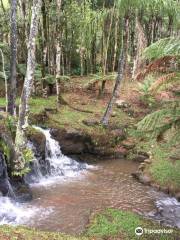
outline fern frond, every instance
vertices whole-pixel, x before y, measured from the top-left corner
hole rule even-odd
[[[157,136],[161,133],[167,129],[168,129],[174,124],[180,121],[180,107],[177,103],[173,103],[172,105],[167,108],[162,109],[154,112],[148,115],[137,124],[137,130],[145,133],[149,133],[152,134],[153,137]]]
[[[146,59],[153,60],[161,58],[168,56],[180,56],[180,38],[178,37],[170,37],[172,38],[167,38],[161,39],[158,41],[152,44],[144,50],[143,57]]]

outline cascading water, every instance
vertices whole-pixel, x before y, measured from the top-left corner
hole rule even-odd
[[[60,177],[65,177],[63,178],[77,176],[79,172],[87,168],[88,166],[89,165],[83,163],[79,163],[71,158],[68,157],[62,154],[60,147],[58,142],[51,137],[50,130],[48,129],[43,129],[39,127],[33,127],[44,134],[46,138],[46,139],[45,160],[47,164],[47,175],[43,177],[41,177],[40,182],[44,183],[42,182],[45,180],[50,180],[56,179]],[[39,164],[36,159],[36,168],[39,168],[38,172],[41,172]]]
[[[32,217],[37,211],[39,210],[32,207],[29,207],[25,205],[17,203],[10,199],[6,197],[0,197],[0,225],[7,224],[11,224],[15,225],[27,223],[25,222]]]
[[[53,183],[59,178],[63,178],[75,176],[82,170],[83,170],[89,165],[79,163],[72,159],[68,157],[63,155],[60,149],[59,143],[51,137],[50,130],[45,130],[39,127],[34,127],[45,135],[46,139],[45,159],[46,165],[46,170],[47,174],[45,176],[42,172],[41,165],[35,155],[30,167],[31,167],[32,171],[24,177],[27,183],[36,183],[48,185]],[[6,168],[5,161],[2,154],[1,155],[0,162],[2,166],[0,166],[0,178],[2,174],[3,181],[5,181],[5,190],[7,195],[8,190],[13,199],[6,197],[0,197],[0,225],[5,224],[14,224],[12,225],[25,224],[34,215],[41,209],[35,208],[31,206],[26,203],[24,204],[20,204],[14,201],[15,197],[13,197],[13,190],[9,182]],[[36,149],[31,142],[28,142],[28,147],[35,153]],[[44,209],[44,214],[49,213],[49,209]],[[0,185],[1,183],[1,177],[0,179]]]

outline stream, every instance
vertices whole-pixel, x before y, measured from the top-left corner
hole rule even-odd
[[[34,182],[30,184],[33,194],[33,201],[26,203],[17,203],[7,198],[0,197],[0,224],[11,224],[16,225],[20,224],[38,228],[44,230],[64,232],[70,234],[79,234],[84,230],[89,220],[90,215],[95,212],[107,208],[115,208],[132,211],[139,214],[152,219],[166,225],[180,227],[180,204],[176,199],[172,198],[165,194],[157,191],[151,187],[143,185],[135,180],[131,175],[138,167],[137,163],[124,160],[108,160],[99,162],[93,165],[89,165],[84,163],[80,163],[62,154],[59,145],[51,136],[50,131],[35,127],[45,135],[46,139],[46,160],[49,164],[48,175],[43,176],[37,158],[34,164],[36,168],[34,175]]]

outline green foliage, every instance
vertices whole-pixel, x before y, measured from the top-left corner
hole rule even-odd
[[[164,186],[168,186],[170,185],[177,189],[180,187],[180,159],[178,160],[174,163],[173,162],[169,160],[169,153],[164,150],[164,149],[159,147],[157,145],[153,151],[153,155],[154,161],[150,168],[150,172],[153,178],[154,179],[160,184]]]
[[[143,82],[138,84],[138,90],[141,95],[140,98],[142,101],[142,102],[151,107],[155,104],[155,100],[150,91],[150,89],[155,80],[154,76],[152,75],[148,75]]]
[[[37,229],[31,228],[31,229],[26,227],[18,226],[19,227],[4,225],[0,227],[0,239],[5,240],[5,239],[10,240],[50,240],[89,240],[85,237],[77,237],[71,236],[64,234],[60,233],[50,232],[44,231],[46,232],[35,230]]]
[[[180,56],[180,38],[178,37],[170,37],[172,38],[167,38],[161,39],[153,44],[146,48],[143,54],[144,58],[151,60],[159,59],[166,56]]]
[[[153,83],[154,83],[155,79],[153,75],[148,75],[143,82],[138,84],[138,89],[140,93],[144,95],[149,94],[149,90]]]
[[[108,209],[103,212],[104,213],[96,214],[89,227],[87,231],[87,236],[99,239],[113,239],[134,240],[139,239],[139,237],[135,235],[135,229],[138,227],[153,229],[157,229],[160,228],[158,224],[155,225],[139,216],[133,213],[125,211],[113,209]],[[152,234],[150,237],[147,235],[143,234],[140,238],[144,240],[152,239],[163,240],[167,239],[172,240],[176,238],[177,235],[178,237],[178,232],[174,231],[173,235],[170,236],[165,234],[155,235]]]
[[[26,163],[28,163],[32,161],[33,161],[34,157],[34,155],[31,149],[29,148],[25,148],[25,150],[24,148],[22,152],[23,156],[23,157]]]
[[[127,237],[131,237],[131,239],[135,239],[135,235],[134,231],[137,226],[141,226],[142,222],[141,223],[140,217],[132,213],[113,209],[107,209],[104,213],[100,214],[97,215],[93,221],[92,225],[90,227],[87,232],[88,237],[89,236],[102,237],[102,238],[107,237],[111,237],[119,235],[123,235],[125,240],[129,238]]]
[[[0,139],[0,148],[1,150],[4,154],[4,156],[5,154],[8,160],[10,157],[10,150],[8,146],[4,141]]]
[[[15,117],[8,115],[8,117],[6,119],[6,126],[9,130],[11,133],[11,135],[15,137],[16,129],[16,121]]]
[[[114,79],[118,76],[116,75],[118,74],[112,73],[105,75],[104,75],[101,73],[97,74],[93,74],[89,76],[91,77],[90,79],[84,86],[84,88],[87,88],[97,82],[101,82],[100,83],[103,81],[111,81],[116,80]]]
[[[142,132],[150,134],[151,137],[154,138],[158,136],[166,130],[172,127],[173,125],[178,123],[180,119],[180,107],[178,103],[177,102],[173,102],[171,103],[170,103],[164,108],[156,111],[148,115],[142,120],[137,124],[137,130]]]

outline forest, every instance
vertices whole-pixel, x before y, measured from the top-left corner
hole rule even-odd
[[[117,240],[156,239],[163,240],[180,239],[180,0],[25,0],[0,0],[0,240]]]

